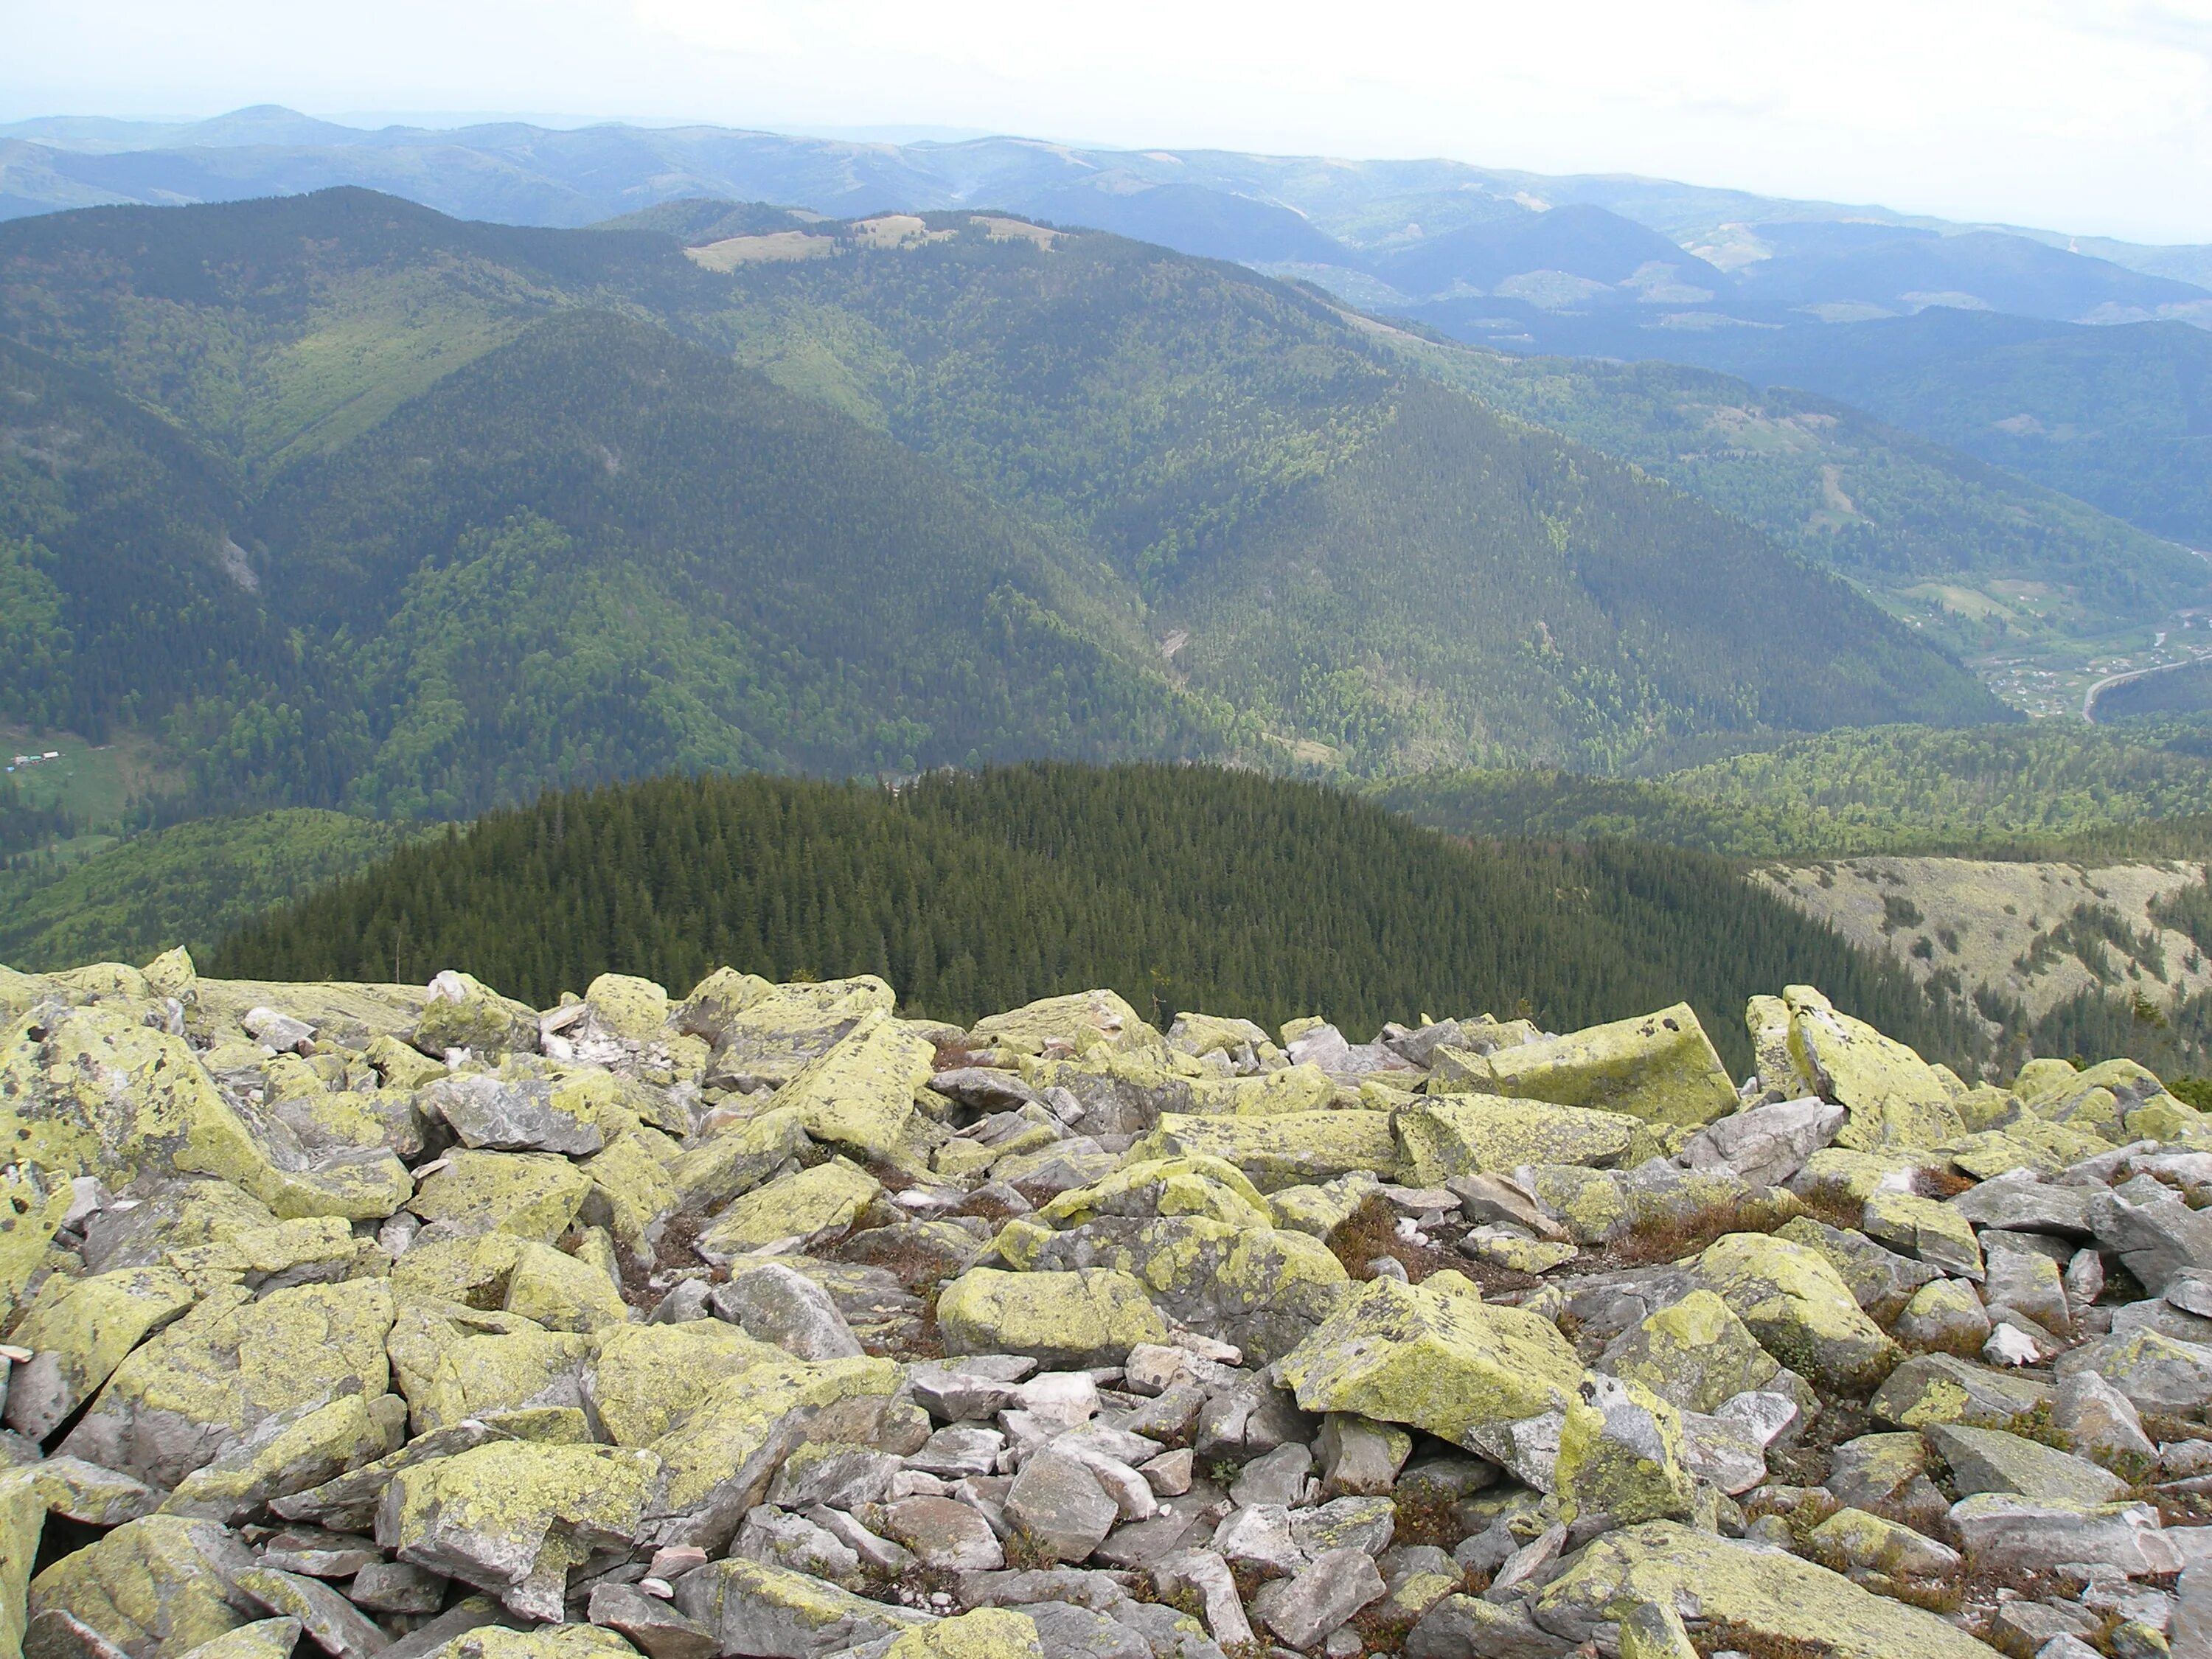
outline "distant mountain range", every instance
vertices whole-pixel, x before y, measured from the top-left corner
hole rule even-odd
[[[555,228],[594,225],[685,199],[770,203],[843,220],[891,210],[1001,210],[1054,225],[1092,228],[1310,283],[1348,303],[1503,353],[1671,361],[1842,398],[1904,428],[2083,499],[2152,533],[2212,551],[2212,246],[2155,247],[2014,227],[1955,224],[1871,207],[1784,199],[1624,175],[1549,177],[1439,161],[1381,161],[1197,151],[1088,149],[1015,137],[892,144],[703,127],[552,129],[513,121],[453,129],[357,129],[267,106],[184,125],[56,118],[0,126],[0,220],[100,204],[205,204],[356,184],[402,197],[459,217]]]
[[[463,223],[388,196],[343,188],[303,197],[177,210],[108,208],[18,219],[0,228],[0,720],[153,739],[197,806],[256,800],[447,817],[542,788],[672,768],[898,773],[1030,756],[1218,757],[1365,775],[1535,758],[1594,767],[1846,724],[1986,722],[2008,713],[1929,633],[1881,609],[1812,557],[1640,467],[1502,412],[1425,358],[1435,348],[1241,268],[1115,237],[967,212],[819,222],[759,207],[667,204],[610,231]],[[2079,573],[2087,603],[2181,603],[2203,585],[2161,544],[2006,479],[1989,489],[1867,422],[1827,464],[1735,483],[1784,520],[1824,465],[1906,480],[1911,514],[1954,524],[1994,569]],[[1872,529],[1863,544],[1909,567],[1928,550]],[[1981,527],[2033,526],[2010,544]]]
[[[1905,216],[1877,208],[1788,200],[1621,175],[1553,177],[1437,161],[1376,161],[1199,151],[1089,149],[1015,137],[894,146],[708,127],[549,129],[514,122],[447,130],[395,126],[368,131],[265,106],[190,125],[53,118],[0,126],[0,217],[106,203],[182,204],[357,184],[409,198],[458,216],[573,228],[688,196],[765,201],[846,218],[884,211],[998,208],[1256,265],[1295,266],[1357,298],[1409,303],[1496,297],[1543,312],[1620,307],[1677,319],[1728,316],[1776,320],[1903,313],[1942,304],[2070,321],[2212,320],[2212,247],[2161,248]]]

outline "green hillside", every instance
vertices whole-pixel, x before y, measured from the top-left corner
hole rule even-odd
[[[1032,523],[998,510],[882,435],[644,324],[581,311],[549,319],[447,380],[340,453],[283,474],[256,514],[257,534],[271,548],[270,600],[331,639],[354,671],[374,746],[347,793],[357,806],[404,816],[442,816],[526,795],[547,782],[589,781],[675,767],[856,773],[968,764],[1045,752],[1084,757],[1215,752],[1226,745],[1226,714],[1170,685],[1127,595]]]
[[[47,881],[34,869],[0,872],[0,962],[23,970],[47,970],[97,960],[140,961],[180,942],[203,955],[228,931],[270,906],[300,896],[395,850],[416,831],[325,811],[295,809],[243,817],[203,820],[148,832],[108,848]]]
[[[130,732],[159,750],[149,769],[173,787],[213,800],[335,803],[357,750],[348,739],[350,694],[315,641],[268,609],[259,566],[237,538],[250,540],[247,505],[232,466],[167,422],[83,371],[0,337],[0,720],[41,732],[73,734],[58,746],[73,751]]]
[[[1655,361],[1628,364],[1524,357],[1431,343],[1392,336],[1412,360],[1494,406],[1625,459],[1758,526],[1806,556],[1838,570],[1965,652],[2019,649],[2157,620],[2206,599],[2212,568],[2182,548],[2050,489],[1987,464],[2012,459],[1984,444],[1951,450],[1827,398],[1778,387],[1762,391],[1729,376]]]
[[[1676,353],[1761,383],[1810,387],[2084,501],[2160,536],[2212,551],[2212,332],[2177,320],[2078,326],[1934,306],[1915,315],[1836,327],[1711,331]]]
[[[1399,780],[1377,787],[1374,799],[1435,829],[1475,836],[1631,836],[1745,858],[1827,858],[1872,853],[1955,852],[1987,857],[2201,856],[2212,850],[2204,815],[2212,812],[2212,736],[2202,720],[2179,720],[2117,727],[2066,722],[1947,730],[1894,726],[1826,733],[1646,779],[1602,779],[1553,771],[1468,769]]]
[[[671,779],[543,798],[531,807],[489,814],[458,837],[425,842],[233,935],[204,967],[228,976],[420,978],[455,963],[540,1005],[611,969],[685,986],[724,961],[776,978],[872,972],[890,979],[920,1012],[959,1021],[1044,994],[1110,985],[1152,1017],[1195,1006],[1275,1024],[1320,1008],[1363,1041],[1384,1018],[1523,1011],[1558,1030],[1690,1000],[1734,1070],[1749,1066],[1742,1000],[1760,988],[1807,981],[1929,1053],[1960,1056],[1972,1038],[1952,1011],[1933,1006],[1900,969],[1857,952],[1713,858],[1657,847],[1461,844],[1330,789],[1209,768],[1030,766],[925,778],[905,792],[764,778]]]
[[[442,817],[565,785],[680,767],[864,773],[1042,756],[1218,756],[1364,774],[1500,760],[1613,766],[1694,740],[1731,745],[1847,721],[1990,720],[2002,709],[1957,663],[1768,541],[1632,467],[1498,416],[1408,370],[1331,307],[1244,271],[1099,234],[1066,235],[972,214],[763,231],[759,215],[681,222],[708,249],[650,230],[551,232],[464,223],[356,190],[193,210],[100,210],[0,226],[0,329],[70,362],[76,390],[164,434],[163,484],[111,514],[69,566],[84,590],[128,604],[123,549],[222,607],[229,636],[149,617],[121,633],[91,709],[129,715],[190,766],[196,807],[251,799]],[[62,557],[23,509],[11,569],[39,644],[0,663],[0,694],[52,724],[51,664],[86,647],[32,580]],[[26,501],[67,471],[19,449]]]

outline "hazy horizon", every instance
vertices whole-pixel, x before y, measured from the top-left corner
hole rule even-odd
[[[1881,205],[1898,212],[2160,242],[2212,242],[2212,0],[2094,5],[2078,0],[1871,0],[1850,18],[1757,0],[1698,0],[1662,15],[1613,0],[1546,9],[1410,5],[1352,27],[1320,7],[1131,3],[1109,12],[1041,16],[1000,0],[961,0],[924,15],[867,0],[830,9],[794,0],[417,0],[304,15],[272,0],[210,0],[185,16],[147,0],[93,0],[66,11],[0,0],[15,50],[0,74],[0,111],[11,121],[59,113],[183,120],[261,103],[442,125],[459,112],[566,111],[513,116],[545,125],[700,123],[826,136],[929,132],[1026,135],[1080,146],[1223,149],[1366,159],[1447,158],[1484,167],[1551,173],[1629,173],[1793,198]]]

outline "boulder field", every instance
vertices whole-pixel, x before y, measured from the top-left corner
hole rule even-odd
[[[453,970],[423,986],[211,981],[179,951],[150,963],[0,978],[0,1659],[1253,1659],[1264,1653],[1479,1659],[1843,1656],[1844,1659],[2205,1659],[2212,1639],[2212,1126],[2137,1064],[2033,1060],[2006,1084],[1968,1083],[1796,986],[1746,1010],[1757,1071],[1735,1082],[1686,1005],[1564,1036],[1483,1016],[1389,1027],[1363,1043],[1312,1018],[1279,1030],[1192,1012],[1160,1029],[1110,991],[1055,997],[961,1028],[902,1017],[878,979],[780,984],[722,969],[685,994],[617,975],[539,1011]]]

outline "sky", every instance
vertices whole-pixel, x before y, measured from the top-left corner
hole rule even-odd
[[[574,118],[696,120],[786,131],[942,129],[1018,133],[1083,143],[1453,159],[1546,173],[1617,172],[2148,241],[2212,241],[2212,0],[1386,0],[1361,6],[1286,0],[0,0],[0,119],[42,115],[199,116],[260,102],[311,112],[562,112]]]

